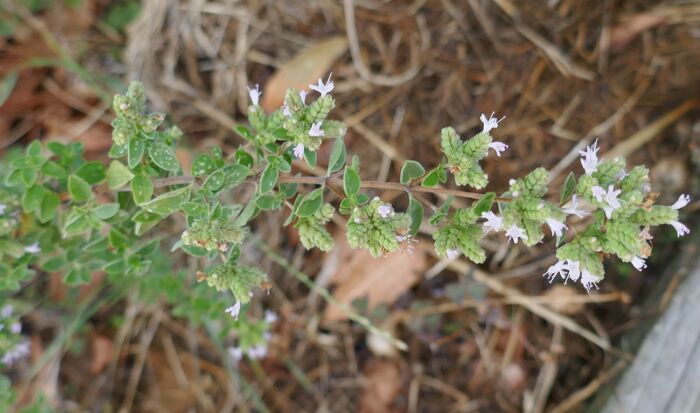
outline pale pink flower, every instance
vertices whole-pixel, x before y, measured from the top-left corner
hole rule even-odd
[[[377,212],[379,216],[383,218],[387,218],[394,215],[394,210],[392,205],[387,203],[383,204],[382,204],[377,207]]]
[[[236,301],[234,305],[229,307],[225,309],[225,312],[229,314],[235,319],[237,320],[239,316],[241,309],[242,306],[240,301]]]
[[[302,159],[304,155],[305,148],[303,144],[299,143],[293,148],[293,152],[294,156],[298,159]]]
[[[321,94],[321,97],[324,97],[334,89],[334,84],[331,80],[332,73],[330,73],[328,79],[325,84],[323,82],[321,78],[318,79],[318,84],[314,85],[310,84],[309,88],[318,92]]]
[[[309,136],[314,137],[322,137],[324,136],[324,132],[321,128],[322,123],[320,120],[319,122],[313,123],[310,130],[309,131]]]
[[[503,218],[498,216],[491,211],[487,211],[481,214],[481,218],[487,219],[484,223],[484,233],[488,233],[491,231],[500,231],[502,228]]]
[[[680,237],[685,235],[689,233],[690,231],[688,227],[682,223],[678,221],[674,220],[669,223],[672,227],[673,226],[677,233],[677,236]]]
[[[597,153],[599,149],[597,145],[597,138],[596,141],[591,145],[587,147],[585,151],[579,151],[582,157],[581,163],[585,171],[586,175],[590,175],[595,172],[597,168],[599,163]]]
[[[254,88],[247,87],[248,91],[251,101],[254,106],[258,106],[259,104],[259,100],[261,95],[261,91],[259,90],[259,86],[257,83]]]
[[[502,117],[500,120],[494,117],[495,113],[496,112],[492,112],[492,113],[488,119],[486,118],[485,114],[481,113],[480,119],[483,124],[483,129],[482,133],[488,133],[493,129],[497,128],[499,122],[504,119]]]
[[[508,145],[502,142],[496,141],[493,142],[489,144],[489,148],[493,149],[496,153],[499,158],[503,150],[504,152],[507,148],[508,150]]]
[[[552,218],[547,218],[545,221],[550,228],[552,235],[553,236],[562,237],[563,233],[563,232],[566,228],[566,225],[562,222]]]
[[[647,265],[644,259],[638,256],[634,256],[630,261],[633,266],[639,271],[641,271],[647,267]]]
[[[448,249],[447,248],[446,253],[447,258],[451,259],[455,259],[461,255],[461,253],[459,250],[455,249]]]
[[[690,196],[686,194],[681,194],[678,199],[671,207],[673,209],[678,210],[686,206],[690,201]]]
[[[506,235],[509,239],[511,241],[515,244],[517,244],[520,239],[525,240],[527,240],[527,237],[525,231],[521,228],[514,224],[506,231]]]

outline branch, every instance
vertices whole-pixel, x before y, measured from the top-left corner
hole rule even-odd
[[[461,198],[474,199],[476,200],[481,198],[483,194],[474,192],[470,192],[444,188],[430,188],[417,185],[404,185],[399,183],[364,180],[361,183],[361,188],[368,189],[378,189],[407,192],[425,193],[449,195]],[[333,177],[292,176],[284,176],[279,178],[278,183],[291,183],[315,185],[320,185],[326,183],[342,186],[342,179]],[[187,184],[195,182],[195,177],[189,176],[178,176],[154,180],[154,188],[183,184]],[[510,198],[495,198],[500,202],[509,202]],[[119,188],[119,191],[130,191],[129,187]]]

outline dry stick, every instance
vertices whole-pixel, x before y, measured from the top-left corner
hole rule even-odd
[[[591,129],[571,150],[560,162],[551,169],[548,182],[552,182],[554,178],[564,171],[573,162],[579,157],[579,151],[588,145],[593,137],[604,133],[608,130],[636,105],[636,104],[650,85],[652,76],[650,75],[639,84],[635,90],[621,106],[609,117],[602,122]]]
[[[533,402],[531,406],[527,406],[526,413],[540,413],[543,411],[555,380],[558,369],[558,361],[557,357],[558,349],[562,346],[563,332],[561,326],[555,325],[552,340],[551,340],[548,354],[544,364],[540,369],[534,390],[535,394]]]
[[[542,295],[529,297],[532,303],[551,305],[564,304],[576,304],[601,303],[619,301],[625,302],[629,300],[629,296],[626,293],[616,292],[602,294],[566,296]],[[486,299],[480,300],[470,299],[466,299],[459,303],[449,302],[415,310],[410,312],[411,317],[418,317],[457,311],[482,305],[502,304],[520,304],[517,300],[512,297],[505,297],[501,299]]]
[[[370,320],[358,313],[346,304],[338,300],[326,289],[317,284],[307,275],[303,272],[291,266],[290,262],[277,253],[264,242],[260,240],[256,240],[256,245],[274,262],[282,267],[305,285],[311,290],[315,292],[325,299],[330,304],[339,307],[345,312],[350,319],[358,323],[370,333],[379,335],[388,341],[398,349],[403,351],[407,351],[408,347],[406,343],[396,338],[386,331],[374,326]]]
[[[605,350],[624,357],[630,357],[625,353],[621,352],[610,345],[611,344],[593,332],[579,325],[572,319],[560,314],[553,310],[539,303],[533,301],[531,297],[524,295],[516,289],[507,286],[480,270],[471,266],[462,260],[454,260],[450,263],[450,267],[462,274],[471,273],[475,280],[485,285],[490,289],[510,299],[515,303],[523,306],[532,312],[553,324],[559,325],[568,330],[584,338],[594,344]]]
[[[613,378],[622,371],[627,364],[624,360],[619,360],[613,367],[601,374],[584,387],[578,390],[561,403],[547,413],[562,413],[572,411],[575,407],[595,393],[601,386]]]

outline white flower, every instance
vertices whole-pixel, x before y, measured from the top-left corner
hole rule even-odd
[[[298,159],[302,159],[304,155],[305,148],[303,144],[300,143],[293,148],[293,152],[294,156]]]
[[[305,100],[308,93],[309,92],[305,90],[301,90],[300,92],[299,90],[299,95],[301,100],[303,104],[305,104]]]
[[[641,271],[647,267],[647,265],[644,259],[638,256],[634,256],[630,261],[633,266],[639,271]]]
[[[551,284],[558,274],[560,276],[566,280],[568,271],[567,264],[567,260],[558,260],[555,264],[549,267],[547,271],[542,276],[548,276],[548,280]]]
[[[5,365],[11,365],[16,361],[27,356],[30,352],[30,341],[23,341],[18,343],[15,347],[6,352],[2,357],[1,362]]]
[[[447,248],[446,253],[447,258],[451,259],[455,259],[461,255],[461,253],[459,250],[455,249],[448,249]]]
[[[646,241],[652,240],[653,238],[654,237],[650,234],[650,230],[648,226],[646,227],[644,227],[640,233],[640,237]]]
[[[237,301],[236,302],[233,306],[232,306],[225,309],[225,312],[229,314],[235,319],[237,320],[239,316],[241,309],[241,302]]]
[[[271,324],[275,323],[278,319],[278,318],[275,312],[270,310],[266,310],[264,314],[264,319],[266,323]]]
[[[247,353],[250,358],[255,359],[260,359],[265,357],[267,353],[267,346],[263,344],[259,344],[261,345],[257,345],[250,348]]]
[[[567,266],[566,268],[568,272],[566,277],[564,281],[565,285],[569,278],[576,283],[581,275],[580,262],[577,261],[567,260]]]
[[[550,228],[552,235],[553,236],[562,237],[564,229],[566,229],[566,225],[562,222],[554,219],[552,218],[547,218],[546,221],[547,224]]]
[[[592,287],[598,288],[597,284],[603,277],[590,273],[588,270],[584,269],[581,272],[581,282],[584,287],[589,294]]]
[[[36,242],[28,246],[25,246],[24,249],[25,252],[31,254],[36,254],[40,252],[41,252],[41,248],[39,246],[38,242]]]
[[[509,239],[511,241],[515,244],[517,244],[519,240],[519,239],[526,240],[527,240],[527,237],[523,229],[514,224],[506,231],[506,235]]]
[[[604,197],[605,197],[606,193],[605,189],[600,186],[593,186],[591,189],[592,194],[594,197],[598,202],[602,202]]]
[[[282,112],[283,116],[288,117],[288,118],[292,116],[291,112],[289,109],[289,107],[286,101],[285,102],[282,107]]]
[[[324,136],[324,132],[321,128],[322,123],[320,120],[319,122],[313,123],[310,130],[309,131],[309,136],[314,137],[322,137]]]
[[[7,207],[7,205],[5,204],[0,203],[0,215],[3,215],[4,214]]]
[[[586,175],[590,175],[595,172],[598,166],[599,161],[598,160],[597,153],[599,149],[597,145],[597,138],[596,141],[591,145],[587,147],[585,151],[579,151],[582,157],[581,163],[585,171]]]
[[[674,220],[669,223],[669,224],[673,226],[677,233],[677,236],[680,237],[685,235],[689,233],[690,231],[688,227],[682,223]]]
[[[396,233],[395,238],[398,242],[403,242],[409,239],[410,236],[408,234],[406,235],[401,235],[397,234]]]
[[[492,211],[489,211],[482,213],[481,218],[487,219],[484,225],[484,233],[488,233],[493,230],[495,232],[502,230],[503,218],[496,215]]]
[[[0,311],[0,317],[4,318],[8,318],[12,315],[13,311],[13,306],[9,304],[5,304]]]
[[[21,331],[21,324],[18,322],[14,322],[16,323],[12,323],[10,327],[10,331],[14,334],[19,334]]]
[[[681,194],[678,199],[671,207],[673,209],[678,210],[686,206],[690,201],[690,196],[686,194]]]
[[[596,200],[604,204],[602,207],[605,212],[606,217],[610,219],[613,212],[622,206],[617,198],[621,191],[622,190],[615,190],[613,185],[609,185],[606,192],[602,187],[598,186],[592,186],[591,191]]]
[[[574,215],[578,217],[578,218],[582,218],[590,214],[589,212],[579,207],[578,199],[576,194],[573,194],[571,201],[567,204],[570,205],[561,210],[568,215]]]
[[[495,113],[496,112],[492,112],[492,113],[488,119],[486,118],[485,114],[481,113],[480,119],[483,124],[483,129],[482,133],[488,133],[493,129],[497,128],[499,123],[503,118],[500,119],[500,120],[494,117]]]
[[[228,352],[231,357],[234,361],[235,362],[237,362],[241,360],[243,356],[243,350],[239,347],[228,347]]]
[[[387,218],[394,215],[394,210],[392,205],[390,204],[384,203],[386,204],[382,204],[377,207],[377,212],[381,218]]]
[[[254,88],[247,87],[248,91],[251,101],[254,106],[258,106],[259,104],[259,99],[261,95],[261,91],[259,90],[259,86],[257,83]]]
[[[502,142],[497,141],[493,141],[495,142],[490,143],[488,147],[492,149],[496,152],[497,156],[500,157],[500,153],[508,148],[508,145]]]
[[[318,79],[318,85],[314,85],[310,84],[309,88],[318,92],[321,94],[321,97],[324,97],[333,90],[334,86],[334,84],[331,80],[332,73],[330,73],[327,82],[324,84],[321,78]]]

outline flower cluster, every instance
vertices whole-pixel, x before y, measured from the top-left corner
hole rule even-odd
[[[9,366],[24,358],[30,354],[30,342],[20,335],[22,327],[18,318],[13,315],[14,309],[12,305],[6,304],[0,310],[0,363],[4,366]]]

